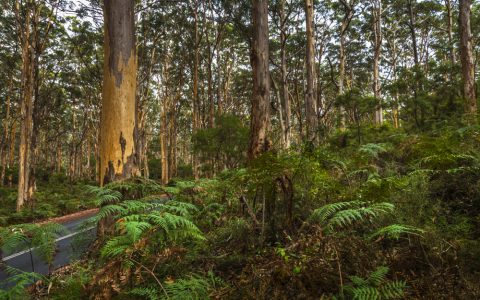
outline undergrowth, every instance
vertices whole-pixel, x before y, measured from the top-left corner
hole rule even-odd
[[[89,188],[101,209],[94,221],[111,220],[106,235],[97,240],[85,261],[90,267],[82,271],[82,295],[100,299],[401,299],[474,299],[479,298],[480,248],[480,184],[479,127],[458,128],[446,128],[424,134],[406,134],[400,130],[385,128],[363,132],[362,145],[353,139],[341,144],[331,141],[316,149],[304,148],[266,153],[247,167],[227,170],[210,179],[191,181],[177,180],[167,187],[139,179],[112,184],[103,188]],[[49,296],[59,300],[63,291],[73,285],[73,281],[75,270],[83,268],[78,265],[68,273],[54,276]]]

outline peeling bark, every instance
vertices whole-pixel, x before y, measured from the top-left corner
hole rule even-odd
[[[105,20],[104,24],[105,37],[104,50],[105,54],[104,73],[102,107],[100,133],[100,164],[99,168],[101,185],[117,180],[140,175],[135,151],[136,103],[135,105],[137,61],[135,42],[134,9],[134,0],[105,0],[104,11]]]

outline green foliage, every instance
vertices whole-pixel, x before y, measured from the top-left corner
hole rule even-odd
[[[32,272],[24,272],[20,270],[13,268],[9,266],[5,266],[4,268],[6,272],[9,276],[5,281],[0,282],[0,285],[7,285],[11,284],[12,286],[6,289],[0,289],[0,299],[11,300],[19,300],[26,299],[30,298],[28,293],[25,287],[34,283],[39,280],[43,280],[46,284],[49,280],[44,276],[40,274]]]
[[[205,277],[194,274],[187,277],[172,281],[172,280],[163,283],[161,287],[157,286],[137,287],[127,293],[130,295],[140,296],[145,299],[156,300],[164,299],[183,300],[199,300],[210,299],[209,295],[209,291],[217,287],[218,284],[223,285],[224,283],[212,274],[209,271],[209,276]]]
[[[393,212],[395,206],[390,203],[369,203],[362,201],[351,201],[349,202],[343,202],[328,204],[313,211],[309,219],[310,221],[320,223],[328,231],[332,231],[336,229],[344,228],[354,224],[373,220],[385,214]]]
[[[231,168],[237,167],[245,161],[248,142],[248,129],[239,118],[232,115],[221,115],[216,117],[216,126],[213,128],[208,128],[197,130],[193,136],[194,151],[200,154],[206,171],[213,170],[214,166],[209,161],[214,161],[218,164],[221,164]]]
[[[166,296],[159,298],[162,299],[187,300],[192,300],[209,299],[208,292],[210,286],[210,282],[205,278],[198,276],[193,275],[189,277],[177,280],[171,283],[166,283],[164,286],[166,292]]]
[[[2,250],[8,253],[15,250],[27,248],[33,248],[40,258],[49,264],[53,263],[56,247],[56,239],[63,234],[66,233],[66,229],[62,225],[54,223],[48,223],[43,225],[29,224],[24,224],[14,225],[0,229],[0,246]]]
[[[368,300],[397,299],[404,297],[404,291],[406,288],[406,283],[403,281],[391,281],[386,278],[387,273],[389,272],[389,268],[381,265],[366,278],[362,278],[357,276],[351,276],[349,277],[351,284],[344,286],[343,292],[348,299]]]
[[[384,153],[388,151],[388,145],[386,144],[382,144],[368,143],[370,144],[365,144],[361,146],[360,146],[358,151],[362,154],[368,157],[373,159],[378,157],[381,153]]]
[[[379,238],[377,237],[382,237],[394,239],[398,239],[403,235],[420,235],[425,231],[423,230],[412,226],[397,224],[393,224],[379,229],[372,234],[369,238],[372,239]]]
[[[197,226],[191,220],[191,214],[198,210],[194,205],[173,200],[168,201],[164,203],[158,202],[147,202],[136,200],[131,200],[102,207],[96,217],[97,221],[111,216],[116,219],[116,235],[108,240],[101,250],[102,257],[107,258],[112,258],[138,250],[135,245],[142,241],[147,241],[153,244],[160,244],[167,240],[177,241],[191,238],[199,240],[205,239]]]

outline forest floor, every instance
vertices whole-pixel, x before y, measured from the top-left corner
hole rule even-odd
[[[83,181],[71,183],[62,174],[54,174],[50,176],[46,175],[37,179],[37,190],[34,195],[35,200],[34,205],[27,205],[26,209],[20,212],[15,212],[17,193],[16,187],[0,187],[0,225],[6,225],[22,223],[39,222],[55,218],[90,209],[95,208],[95,201],[85,189],[85,185],[96,183]]]

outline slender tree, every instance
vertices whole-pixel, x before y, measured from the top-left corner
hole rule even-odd
[[[339,59],[339,66],[338,89],[338,95],[343,95],[345,91],[346,67],[346,58],[347,60],[346,51],[346,38],[350,23],[354,16],[354,10],[355,0],[340,0],[343,7],[344,16],[343,17],[340,26],[340,36]],[[345,127],[345,112],[343,106],[340,110],[340,127],[343,128]]]
[[[306,28],[307,41],[306,48],[306,61],[305,65],[307,70],[305,103],[307,127],[307,138],[309,142],[315,142],[318,122],[317,113],[316,89],[315,78],[315,53],[314,49],[315,42],[314,31],[313,14],[314,16],[313,0],[305,0]]]
[[[268,0],[258,0],[253,1],[252,14],[253,34],[251,54],[251,63],[253,71],[253,91],[251,111],[251,123],[250,142],[248,156],[250,160],[254,159],[260,154],[268,150],[269,146],[268,134],[270,126],[270,98],[269,53],[268,8]]]
[[[32,23],[36,21],[38,15],[34,1],[27,1],[22,8],[20,1],[16,1],[15,11],[21,44],[22,54],[21,93],[20,116],[20,124],[19,165],[18,190],[17,201],[16,205],[17,211],[21,210],[26,202],[30,200],[33,194],[33,188],[30,184],[31,162],[31,145],[33,125],[33,111],[34,75],[35,51],[37,39],[35,34],[32,33]]]
[[[470,20],[472,0],[459,0],[459,16],[460,50],[460,55],[462,67],[463,91],[466,102],[466,112],[469,116],[470,121],[473,121],[477,111],[477,107],[475,85],[475,69],[472,50],[472,38]]]
[[[280,0],[280,12],[279,10],[280,18],[280,45],[281,67],[281,91],[283,102],[283,108],[284,112],[283,116],[284,124],[283,128],[284,130],[283,135],[285,148],[289,148],[291,141],[291,110],[290,97],[288,88],[287,75],[287,56],[286,52],[287,34],[287,20],[285,9],[285,4],[286,0]]]
[[[381,94],[380,77],[380,62],[382,46],[382,5],[381,0],[372,0],[373,31],[373,59],[373,91],[376,102],[375,119],[375,123],[380,126],[383,122],[383,115]]]

